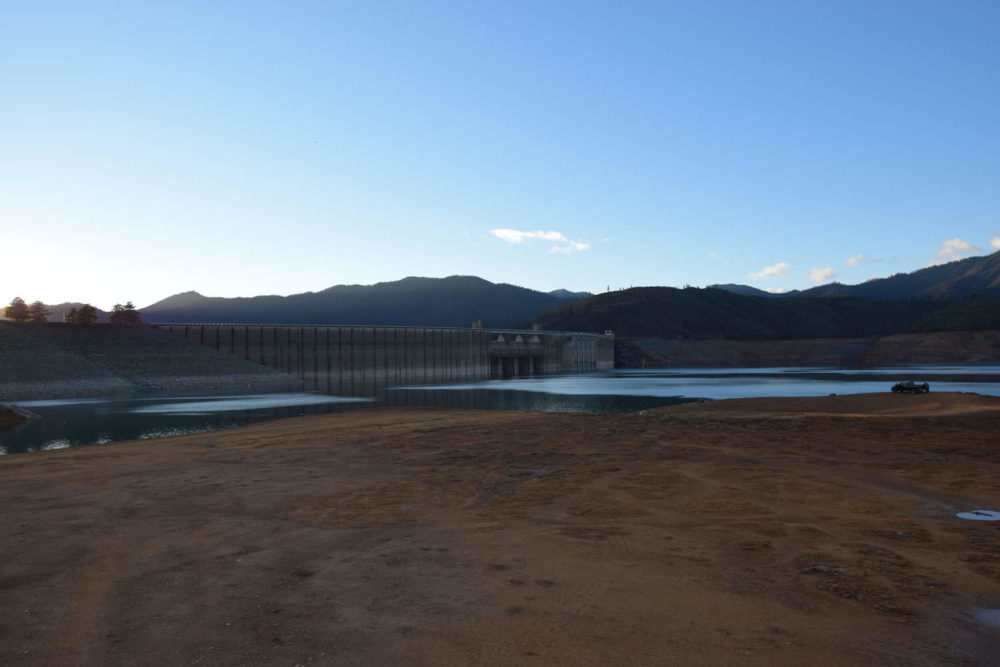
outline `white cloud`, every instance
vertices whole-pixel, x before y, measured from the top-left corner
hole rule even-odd
[[[835,270],[831,267],[826,267],[822,268],[812,268],[809,272],[809,278],[812,282],[821,283],[829,280],[835,276]]]
[[[761,271],[748,274],[748,277],[765,279],[768,278],[788,278],[790,267],[788,263],[782,262],[771,266],[764,267]]]
[[[862,254],[858,254],[843,261],[846,267],[865,266],[875,264],[890,264],[898,262],[898,257],[883,258],[870,256]]]
[[[982,253],[981,249],[959,238],[944,241],[940,246],[936,254],[937,259],[936,263],[939,264],[954,261],[965,257]]]
[[[534,239],[555,242],[563,245],[554,245],[549,249],[548,253],[560,253],[567,254],[586,250],[592,247],[590,243],[569,240],[564,234],[553,230],[545,231],[540,230],[532,231],[526,231],[507,229],[493,229],[490,234],[510,244],[521,244],[528,240]]]
[[[583,251],[590,248],[590,243],[570,241],[567,241],[566,245],[550,247],[549,253],[562,253],[567,254],[578,251]]]
[[[495,237],[512,244],[520,244],[529,239],[538,239],[551,241],[566,242],[567,238],[561,233],[554,231],[523,231],[508,229],[494,229],[490,231]]]
[[[994,249],[1000,249],[1000,236],[995,236],[997,237],[993,237],[990,241],[990,246]]]
[[[788,292],[788,288],[767,288],[763,291],[773,294],[782,294]]]

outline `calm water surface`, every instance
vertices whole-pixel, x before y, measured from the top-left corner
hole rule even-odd
[[[582,375],[549,376],[459,384],[391,388],[373,398],[351,398],[312,393],[295,393],[215,396],[157,396],[18,402],[43,418],[0,435],[0,453],[14,453],[217,430],[270,419],[380,406],[427,406],[482,409],[516,409],[549,411],[628,412],[705,398],[716,399],[762,396],[803,396],[886,391],[899,380],[929,381],[932,391],[962,391],[1000,396],[1000,365],[983,366],[928,366],[854,370],[817,368],[695,369],[620,370]]]

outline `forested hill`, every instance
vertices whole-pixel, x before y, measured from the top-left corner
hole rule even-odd
[[[792,297],[777,299],[742,295],[715,288],[690,288],[644,287],[597,295],[542,314],[538,319],[546,329],[602,332],[609,329],[619,336],[628,338],[743,339],[786,339],[828,337],[849,337],[932,331],[1000,329],[1000,298],[975,296],[960,300],[915,300],[883,302],[850,297]]]
[[[1000,296],[1000,251],[989,255],[972,257],[943,264],[928,267],[909,273],[901,273],[883,278],[877,278],[855,285],[847,285],[836,282],[804,290],[773,294],[746,285],[730,284],[712,286],[739,294],[765,296],[772,298],[842,296],[850,296],[878,300],[894,300],[938,298],[961,298],[974,294],[989,296]]]
[[[486,327],[510,327],[514,322],[532,319],[538,313],[549,308],[557,308],[567,302],[565,298],[507,284],[497,284],[472,276],[452,276],[442,279],[413,277],[371,285],[339,285],[321,291],[285,296],[260,296],[244,298],[205,297],[195,291],[178,294],[141,309],[143,321],[149,323],[178,322],[290,324],[346,324],[433,326],[469,326],[475,320],[482,320]]]
[[[911,298],[960,298],[975,293],[1000,297],[1000,251],[990,255],[974,257],[925,268],[910,273],[898,274],[885,278],[874,279],[858,285],[844,285],[837,283],[817,287],[799,292],[803,296],[853,296],[881,300],[897,300]]]

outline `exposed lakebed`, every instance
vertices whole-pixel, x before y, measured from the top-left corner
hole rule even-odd
[[[282,393],[214,396],[134,396],[114,398],[32,401],[19,403],[42,417],[9,432],[0,433],[0,453],[18,453],[231,428],[258,421],[351,409],[392,406],[426,406],[473,409],[509,409],[560,412],[630,412],[704,398],[711,399],[780,396],[810,396],[887,391],[898,380],[928,381],[933,391],[958,391],[1000,396],[1000,366],[984,366],[920,366],[877,369],[771,368],[664,369],[622,370],[587,374],[543,376],[462,384],[395,387],[369,398],[331,396],[317,393]]]

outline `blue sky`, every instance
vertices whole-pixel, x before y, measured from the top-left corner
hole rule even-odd
[[[102,308],[130,299],[140,307],[182,290],[222,296],[304,292],[342,283],[367,284],[415,275],[468,274],[534,288],[603,291],[610,286],[745,283],[768,289],[802,288],[835,279],[850,283],[1000,248],[1000,4],[993,2],[497,2],[493,3],[345,2],[0,2],[0,300],[89,301]]]

